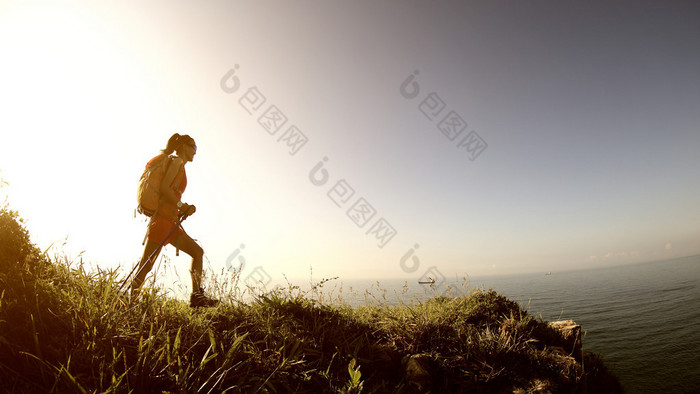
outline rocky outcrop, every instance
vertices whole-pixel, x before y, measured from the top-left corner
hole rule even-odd
[[[581,326],[572,320],[563,320],[548,323],[550,327],[558,331],[561,335],[564,341],[561,347],[565,353],[573,357],[577,360],[582,360],[582,349]]]
[[[424,354],[414,354],[409,356],[405,356],[402,360],[402,364],[404,368],[408,388],[416,392],[427,392],[432,385],[432,380],[430,362],[429,356]]]

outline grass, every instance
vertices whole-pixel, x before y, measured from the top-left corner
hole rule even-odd
[[[47,256],[33,246],[17,214],[4,207],[0,215],[0,392],[75,393],[222,393],[294,393],[497,392],[621,392],[620,386],[595,353],[574,357],[562,351],[564,339],[545,322],[528,315],[519,305],[492,291],[478,289],[456,298],[437,297],[421,302],[393,306],[380,302],[355,307],[316,300],[294,285],[261,294],[245,302],[235,290],[222,295],[224,302],[216,308],[191,310],[185,302],[169,298],[162,289],[147,289],[136,303],[117,291],[123,275],[115,270],[87,272],[82,264]],[[316,295],[324,281],[311,290]]]

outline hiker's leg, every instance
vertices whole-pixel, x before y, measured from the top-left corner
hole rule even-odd
[[[178,249],[184,252],[192,257],[191,269],[190,270],[192,281],[192,291],[198,291],[201,287],[202,274],[203,260],[203,249],[189,236],[183,232],[177,236],[175,240],[171,244]]]
[[[214,307],[220,302],[205,295],[202,288],[203,250],[194,240],[182,231],[171,244],[177,248],[183,251],[192,257],[191,273],[192,283],[192,293],[190,299],[190,307]]]
[[[131,291],[132,295],[137,295],[148,273],[152,268],[162,248],[159,244],[148,241],[145,246],[139,265],[138,270],[131,284]]]

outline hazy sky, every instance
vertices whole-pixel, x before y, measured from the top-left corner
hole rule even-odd
[[[431,266],[446,277],[573,269],[640,262],[700,253],[700,5],[696,2],[414,1],[168,2],[6,1],[0,2],[0,130],[1,134],[0,177],[9,182],[9,201],[28,221],[28,229],[42,248],[69,237],[63,251],[103,267],[130,266],[140,257],[145,226],[143,217],[134,218],[136,184],[146,161],[159,152],[173,132],[190,133],[200,148],[194,162],[187,165],[188,188],[182,199],[197,206],[197,214],[185,221],[185,229],[204,247],[209,268],[220,271],[244,261],[243,277],[260,271],[271,278],[320,277],[419,279]],[[189,260],[168,250],[180,271],[186,273]]]

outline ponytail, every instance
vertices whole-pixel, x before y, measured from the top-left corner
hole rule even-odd
[[[166,148],[162,150],[163,153],[167,155],[171,155],[182,143],[182,136],[177,133],[174,133],[169,139],[167,143]]]

